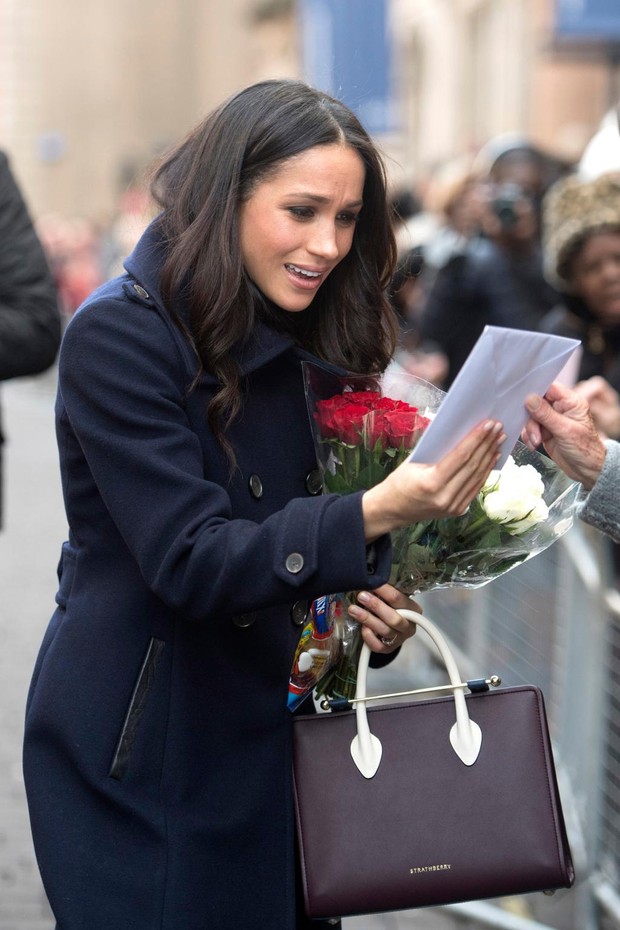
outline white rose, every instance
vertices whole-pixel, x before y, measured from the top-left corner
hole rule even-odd
[[[510,456],[501,472],[492,472],[481,492],[481,500],[483,508],[491,520],[502,524],[512,534],[520,534],[548,517],[548,509],[542,498],[544,483],[535,468],[531,465],[518,466]]]

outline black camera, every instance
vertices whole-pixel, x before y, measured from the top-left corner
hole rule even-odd
[[[517,203],[528,198],[520,186],[516,184],[507,182],[498,186],[491,201],[491,208],[500,221],[502,229],[507,230],[511,229],[516,223],[518,218],[518,213],[516,207]]]

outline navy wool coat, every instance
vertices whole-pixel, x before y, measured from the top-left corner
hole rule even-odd
[[[247,394],[242,416],[230,432],[239,465],[230,479],[229,465],[207,424],[206,409],[217,383],[207,371],[189,393],[198,366],[186,338],[162,308],[157,286],[162,247],[152,226],[126,264],[127,273],[101,287],[79,310],[66,330],[60,355],[57,430],[69,534],[61,552],[57,604],[35,666],[27,707],[24,768],[35,846],[45,887],[60,930],[289,930],[305,925],[296,915],[294,833],[291,779],[291,715],[286,706],[289,672],[308,601],[324,593],[377,586],[389,578],[390,539],[379,540],[374,567],[367,562],[360,496],[317,495],[316,464],[299,363],[308,356],[288,338],[259,323],[239,357]]]

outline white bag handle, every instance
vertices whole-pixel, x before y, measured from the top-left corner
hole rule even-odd
[[[454,657],[444,636],[428,618],[411,610],[401,609],[398,614],[424,629],[434,642],[446,666],[455,700],[456,720],[449,733],[449,740],[455,752],[464,764],[468,766],[474,764],[480,751],[482,740],[482,733],[477,723],[470,719],[465,701],[464,688]],[[357,733],[351,744],[351,753],[356,766],[364,777],[371,778],[376,774],[381,760],[382,748],[379,739],[370,732],[366,708],[367,692],[367,673],[371,651],[367,645],[363,644],[358,665],[355,701],[357,728]]]

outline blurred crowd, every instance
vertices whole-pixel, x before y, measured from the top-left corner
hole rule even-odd
[[[399,266],[390,293],[402,327],[397,362],[409,371],[447,390],[486,324],[555,333],[581,340],[581,355],[563,378],[589,399],[600,433],[614,439],[620,438],[620,135],[615,112],[607,119],[578,163],[570,163],[538,148],[529,139],[510,134],[491,140],[475,157],[440,166],[423,191],[399,191],[392,202],[398,230]]]
[[[124,259],[130,254],[151,216],[151,202],[147,191],[139,185],[132,185],[121,195],[115,215],[108,221],[99,221],[87,216],[68,217],[58,214],[44,214],[36,220],[36,229],[46,254],[56,284],[62,317],[67,320],[93,290],[106,280],[122,272]]]

